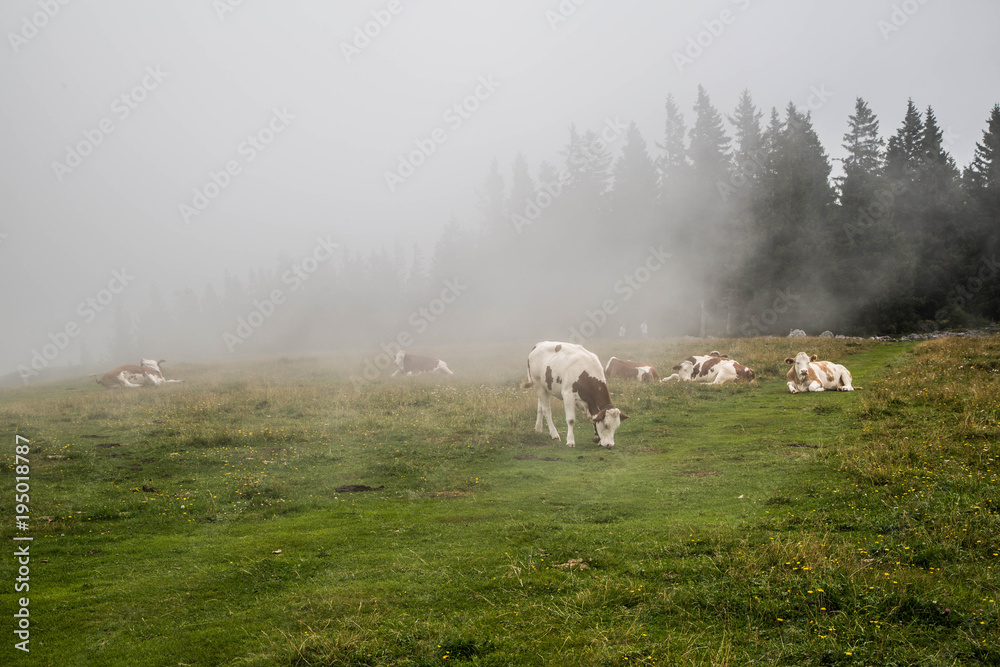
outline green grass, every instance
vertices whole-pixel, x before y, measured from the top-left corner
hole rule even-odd
[[[583,436],[573,449],[534,432],[535,394],[520,388],[528,346],[471,346],[440,352],[458,375],[351,382],[365,366],[362,353],[178,367],[171,373],[188,381],[151,390],[109,391],[82,380],[0,392],[0,424],[8,440],[0,502],[5,536],[13,536],[14,433],[31,438],[31,654],[16,653],[19,663],[53,665],[622,665],[998,665],[998,490],[995,457],[1000,420],[1000,339],[897,344],[823,339],[718,340],[711,346],[756,369],[754,385],[612,384],[613,399],[631,418],[619,429],[614,450],[600,449]],[[801,349],[848,365],[861,391],[790,395],[785,385],[783,359]],[[593,344],[595,353],[653,362],[665,376],[679,359],[709,350],[701,340]],[[366,492],[337,492],[349,483],[385,488]],[[565,434],[561,406],[555,402],[556,425]],[[4,608],[15,607],[8,583]]]

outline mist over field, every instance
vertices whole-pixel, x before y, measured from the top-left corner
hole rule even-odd
[[[976,325],[1000,319],[1000,160],[1000,48],[995,37],[1000,5],[984,0],[950,4],[917,0],[797,4],[726,0],[704,3],[568,0],[463,3],[456,0],[262,3],[226,0],[178,5],[113,1],[92,4],[16,0],[0,9],[6,44],[0,67],[7,95],[0,126],[0,309],[4,314],[0,374],[15,384],[35,382],[54,369],[112,367],[150,356],[176,363],[357,348],[361,357],[484,341],[589,340],[619,337],[786,335],[790,328],[868,336]]]

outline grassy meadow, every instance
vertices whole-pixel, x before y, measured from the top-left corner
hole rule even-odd
[[[15,433],[30,439],[31,593],[14,594],[15,558],[3,559],[4,664],[144,666],[501,665],[1000,665],[1000,527],[997,440],[1000,430],[1000,337],[901,343],[824,339],[654,340],[589,344],[604,362],[611,355],[654,363],[663,375],[688,354],[718,349],[757,371],[753,385],[638,384],[612,381],[612,399],[628,416],[611,451],[597,447],[580,425],[575,449],[535,433],[535,393],[520,388],[532,343],[424,350],[444,357],[457,375],[351,381],[364,373],[365,351],[198,365],[167,365],[167,374],[187,381],[154,389],[104,390],[89,378],[0,391],[0,432],[5,434],[0,500],[4,542],[14,551]],[[848,365],[859,391],[791,395],[786,388],[784,358],[802,350]],[[30,597],[30,654],[14,649],[12,613],[21,594]],[[565,439],[562,404],[554,401],[554,419]],[[369,491],[337,490],[363,484]]]

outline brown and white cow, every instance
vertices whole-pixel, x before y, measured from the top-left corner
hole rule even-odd
[[[405,375],[410,376],[425,372],[433,372],[438,371],[451,375],[455,374],[448,367],[445,362],[434,357],[415,355],[402,350],[396,354],[395,361],[397,369],[391,377],[396,377],[400,375]]]
[[[528,356],[528,379],[522,387],[534,387],[538,400],[535,430],[542,434],[543,416],[547,423],[551,439],[560,440],[560,436],[553,423],[550,400],[554,396],[563,400],[568,428],[566,444],[575,447],[574,427],[577,408],[583,411],[591,418],[600,447],[614,448],[614,435],[621,422],[629,417],[612,404],[603,370],[598,357],[578,344],[544,341],[535,345]]]
[[[184,381],[164,378],[160,365],[165,363],[165,360],[140,359],[140,365],[123,365],[106,373],[96,381],[106,388],[115,388],[119,387],[136,388],[147,385],[158,386],[164,383],[178,383]]]
[[[616,357],[611,357],[604,370],[607,379],[617,378],[626,379],[636,379],[642,382],[652,382],[659,381],[659,376],[656,370],[652,365],[620,359]]]
[[[676,373],[664,379],[663,382],[674,380],[685,381],[695,381],[716,384],[740,380],[749,382],[755,379],[755,374],[753,370],[713,350],[709,355],[692,356],[673,367]]]
[[[816,361],[817,357],[800,351],[795,358],[786,358],[785,362],[792,365],[786,376],[788,387],[791,393],[809,392],[818,392],[828,390],[853,391],[852,380],[852,375],[846,367],[829,361]]]

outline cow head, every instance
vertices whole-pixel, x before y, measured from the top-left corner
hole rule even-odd
[[[614,433],[620,425],[620,423],[629,417],[623,413],[616,407],[608,407],[601,410],[592,420],[594,424],[597,435],[599,445],[603,447],[614,448]]]
[[[673,367],[673,370],[677,371],[680,380],[685,381],[691,380],[694,371],[695,359],[692,357],[681,362]]]
[[[793,365],[796,376],[801,379],[805,379],[807,377],[809,370],[809,364],[817,359],[817,355],[811,355],[811,356],[804,352],[799,352],[794,359],[790,357],[785,359],[785,363]]]

